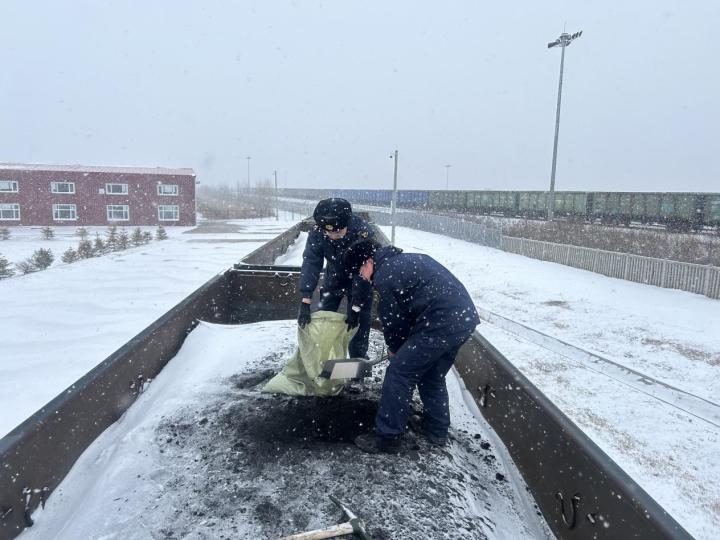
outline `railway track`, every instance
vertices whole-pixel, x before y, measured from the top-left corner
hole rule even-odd
[[[708,423],[716,427],[720,427],[720,404],[669,384],[661,380],[626,366],[592,351],[585,349],[493,312],[476,306],[481,319],[524,340],[532,343],[561,356],[572,363],[585,369],[604,376]]]

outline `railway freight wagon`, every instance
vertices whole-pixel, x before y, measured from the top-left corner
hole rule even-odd
[[[312,222],[310,218],[289,229],[222,274],[217,275],[127,343],[0,441],[0,540],[10,540],[32,525],[32,511],[54,497],[53,493],[87,447],[130,408],[148,385],[172,385],[174,378],[156,378],[168,370],[176,375],[173,359],[193,330],[208,328],[201,320],[220,325],[241,325],[265,321],[295,320],[299,267],[275,266],[275,261]],[[561,539],[690,539],[690,535],[507,360],[477,331],[460,351],[454,367],[478,418],[482,417],[494,431],[493,447],[521,476],[513,488],[531,493],[536,505],[525,507],[523,520],[536,520],[539,511],[554,535]],[[119,535],[131,524],[144,527],[143,535],[164,536],[151,514],[161,508],[155,498],[186,485],[206,487],[190,490],[183,502],[195,510],[172,515],[191,523],[207,524],[207,535],[213,536],[224,522],[232,520],[236,531],[249,516],[237,510],[244,501],[267,489],[237,490],[237,484],[251,476],[244,464],[255,464],[254,475],[282,467],[283,446],[297,439],[299,451],[314,455],[307,445],[316,439],[315,419],[305,418],[286,431],[272,432],[264,453],[250,456],[255,430],[248,427],[252,414],[280,406],[265,422],[302,412],[314,402],[291,402],[279,397],[270,398],[248,390],[271,373],[247,374],[231,378],[232,386],[221,400],[242,396],[254,399],[253,407],[237,407],[220,417],[230,422],[223,431],[246,433],[245,443],[224,448],[202,437],[197,443],[205,454],[189,452],[181,444],[189,431],[218,435],[219,430],[208,417],[166,422],[164,433],[146,439],[167,445],[163,455],[147,481],[152,487],[141,525],[126,515],[122,505],[143,494],[141,489],[114,500],[111,513],[89,517],[89,527],[106,526],[115,513]],[[385,523],[371,525],[388,527],[393,520],[414,531],[417,538],[445,538],[446,530],[422,519],[429,502],[418,498],[422,513],[414,516],[377,498],[386,493],[379,470],[417,467],[416,475],[434,459],[443,460],[444,451],[418,460],[407,456],[362,458],[350,443],[336,443],[326,452],[333,456],[342,456],[360,470],[367,498],[386,511]],[[323,482],[293,482],[309,505],[303,512],[316,511],[328,492],[343,487],[343,479],[334,477],[329,470]],[[482,478],[474,495],[467,486],[442,503],[451,506],[441,512],[450,517],[465,499],[480,500],[499,478]],[[466,537],[486,536],[477,525],[495,522],[494,508],[475,502],[469,505],[478,521],[474,532],[470,522]],[[280,517],[294,523],[264,499],[252,507],[263,523],[275,526]],[[325,399],[319,408],[342,407],[349,416],[358,412],[349,407],[356,392]],[[159,482],[170,473],[162,469],[189,453],[187,465],[176,465],[181,477],[158,491]],[[215,468],[201,465],[212,454],[225,460],[217,482],[203,479],[197,471],[215,474]],[[150,395],[122,418],[126,423],[133,412],[151,410],[156,403]],[[119,441],[101,459],[103,469],[109,456],[124,459]],[[211,489],[221,489],[201,510],[194,506]],[[468,461],[489,462],[482,449],[466,454]],[[86,508],[66,508],[69,524]],[[473,437],[457,432],[454,439],[472,444]],[[412,502],[427,490],[418,488],[407,495]],[[108,430],[125,441],[141,436],[139,429],[130,437]],[[343,417],[330,418],[332,426],[343,422]],[[384,243],[388,241],[378,228],[376,237]],[[104,489],[110,487],[110,478],[102,478]],[[273,340],[260,340],[270,348]],[[255,538],[276,537],[258,533]],[[291,471],[283,485],[293,480]],[[92,486],[83,482],[83,492]],[[63,511],[62,503],[52,511]],[[348,422],[354,430],[358,422]]]
[[[555,193],[555,216],[569,219],[603,223],[628,225],[632,222],[664,225],[671,230],[701,230],[705,227],[720,227],[720,193],[664,193],[618,192],[581,192],[559,191]],[[548,193],[544,191],[517,191],[399,190],[398,195],[398,207],[403,208],[412,208],[430,211],[463,213],[544,219],[547,215]],[[390,190],[282,190],[283,196],[316,199],[332,196],[346,198],[354,203],[389,207],[392,194]]]

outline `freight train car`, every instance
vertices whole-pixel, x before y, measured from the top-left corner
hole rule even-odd
[[[237,529],[253,519],[252,507],[263,518],[254,524],[274,532],[281,517],[286,528],[298,529],[299,518],[286,516],[261,493],[262,488],[286,489],[308,454],[334,444],[332,455],[353,465],[367,484],[372,501],[385,491],[382,482],[394,482],[395,476],[376,473],[394,462],[379,457],[363,458],[347,441],[328,439],[329,430],[340,423],[350,430],[367,430],[356,418],[372,420],[375,410],[344,393],[321,404],[324,411],[346,411],[346,417],[326,413],[323,418],[296,414],[309,408],[309,396],[303,404],[259,394],[254,388],[274,373],[258,371],[231,376],[232,387],[221,387],[224,401],[240,394],[252,397],[255,407],[222,407],[209,419],[191,408],[179,407],[181,422],[163,417],[168,431],[148,431],[148,422],[101,454],[102,467],[114,460],[132,460],[140,440],[149,441],[149,454],[163,452],[161,441],[178,448],[163,458],[163,467],[147,476],[137,473],[139,489],[125,492],[107,515],[93,515],[85,539],[105,526],[115,536],[142,529],[144,537],[180,537],[165,530],[166,522],[155,519],[161,510],[158,495],[169,488],[172,496],[191,496],[193,505],[178,505],[173,514],[201,526],[204,536],[215,537],[222,527]],[[243,262],[212,279],[98,365],[0,441],[0,540],[11,540],[33,524],[33,510],[58,497],[54,492],[84,451],[118,419],[146,421],[145,413],[157,405],[145,399],[123,416],[150,384],[172,389],[175,378],[161,375],[177,368],[175,356],[190,333],[205,321],[218,325],[242,325],[261,321],[292,320],[296,317],[299,267],[275,266],[275,261],[312,221],[296,225],[246,257]],[[476,332],[459,351],[454,370],[463,395],[495,433],[498,440],[484,447],[466,432],[450,444],[471,450],[462,454],[464,460],[492,463],[496,458],[482,449],[497,451],[514,468],[512,486],[525,487],[535,500],[518,509],[514,518],[525,524],[540,514],[559,540],[599,540],[625,538],[640,540],[692,540],[690,536],[671,516],[590,439],[484,337]],[[446,530],[426,518],[428,500],[423,491],[415,498],[423,511],[414,516],[414,508],[394,508],[369,525],[384,531],[395,522],[409,528],[417,539],[446,536]],[[463,478],[457,502],[450,498],[447,514],[467,500],[475,510],[477,524],[456,531],[464,537],[479,537],[495,529],[496,507],[478,503],[485,495],[473,493],[470,480]],[[331,470],[324,483],[293,481],[298,497],[311,502],[302,512],[313,512],[327,493],[344,488],[343,477],[328,463],[324,470]],[[291,429],[262,431],[252,422],[251,409],[282,418],[296,420]],[[402,456],[395,462],[419,475],[432,459],[444,465],[453,455],[442,451],[419,459]],[[68,504],[62,493],[55,508],[69,524],[85,509]],[[218,432],[243,433],[242,444],[205,451],[217,444]],[[83,478],[83,490],[102,488],[105,495],[118,478]],[[127,500],[148,496],[140,524],[135,514],[127,514]],[[501,492],[509,492],[504,476],[497,474],[476,479],[484,493],[490,484],[504,486]],[[186,433],[206,424],[197,441],[203,453],[188,451]],[[175,481],[168,469],[175,463],[175,470],[199,482]],[[272,476],[289,464],[288,473],[273,484]],[[201,462],[217,457],[220,471]],[[213,478],[222,478],[222,488],[212,492]],[[387,242],[381,230],[376,230],[378,241]],[[242,487],[247,479],[253,479],[252,488]],[[279,534],[259,534],[252,537],[275,537]],[[468,441],[475,441],[479,448],[476,452]],[[285,453],[292,445],[296,454]]]
[[[720,194],[714,193],[611,192],[587,192],[557,191],[555,195],[554,213],[556,217],[604,224],[629,225],[633,223],[665,225],[668,230],[701,230],[706,227],[720,227]],[[547,218],[548,191],[526,191],[398,190],[398,207],[420,209],[431,211],[539,219]],[[379,206],[389,206],[392,196],[392,190],[351,190],[283,189],[282,196],[317,200],[331,196],[345,198],[355,204]]]

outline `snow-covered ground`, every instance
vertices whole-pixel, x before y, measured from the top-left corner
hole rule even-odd
[[[0,341],[0,436],[4,435],[205,282],[293,224],[290,218],[284,216],[281,222],[253,220],[232,222],[217,228],[206,222],[196,229],[167,227],[169,239],[69,264],[56,261],[48,270],[0,280]],[[10,240],[0,242],[0,252],[12,260],[24,258],[40,247],[52,246],[54,252],[76,245],[75,227],[55,228],[56,240],[41,241],[39,229],[13,227]],[[106,228],[98,228],[102,235]]]
[[[0,432],[6,432],[216,273],[224,269],[291,224],[291,220],[259,222],[237,222],[239,231],[187,234],[168,228],[172,239],[71,265],[58,264],[41,273],[0,281],[0,297],[7,308],[0,317],[0,342],[3,346],[0,368]],[[466,285],[478,306],[600,355],[715,403],[720,387],[720,302],[697,295],[637,284],[499,251],[433,234],[399,228],[396,244],[408,251],[429,253],[451,269]],[[573,357],[539,347],[486,322],[478,329],[698,539],[720,538],[720,428],[585,367]],[[301,251],[302,239],[292,248],[296,259]],[[290,256],[284,264],[298,264]]]

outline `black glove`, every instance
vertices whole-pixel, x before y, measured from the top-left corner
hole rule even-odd
[[[347,314],[346,320],[347,326],[347,330],[349,331],[359,325],[359,312],[354,310],[350,309]]]
[[[304,328],[308,324],[311,322],[311,317],[310,304],[303,302],[301,302],[298,315],[298,324],[300,328]]]

